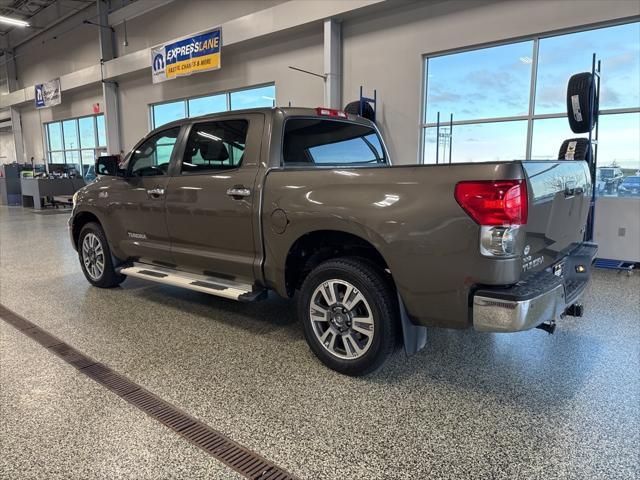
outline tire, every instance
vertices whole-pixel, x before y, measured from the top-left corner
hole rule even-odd
[[[560,148],[558,158],[560,160],[583,160],[590,161],[591,157],[591,146],[587,138],[572,138],[564,141]]]
[[[567,108],[568,118],[571,130],[575,133],[587,133],[590,131],[589,124],[589,113],[593,112],[593,128],[597,122],[599,106],[599,101],[596,90],[594,102],[592,104],[590,93],[591,86],[594,81],[592,74],[588,72],[584,72],[572,76],[569,80],[567,88]]]
[[[86,278],[92,285],[102,288],[112,288],[118,286],[127,277],[115,271],[113,260],[106,237],[102,228],[98,223],[90,222],[83,226],[78,237],[78,253],[81,267]],[[103,266],[100,271],[100,264]]]
[[[360,101],[354,101],[347,104],[344,109],[346,113],[354,115],[358,115],[369,120],[374,121],[375,115],[373,108],[370,103],[365,101],[363,104],[363,111],[361,115],[359,111],[360,109]]]
[[[298,314],[303,323],[306,340],[312,351],[326,366],[340,373],[352,376],[364,375],[378,369],[396,348],[399,330],[398,305],[393,286],[376,265],[364,259],[353,256],[326,261],[317,266],[303,282],[298,300]],[[327,301],[331,296],[329,289],[333,290],[333,304]]]

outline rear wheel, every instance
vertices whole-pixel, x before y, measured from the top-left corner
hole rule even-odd
[[[317,357],[330,368],[344,374],[356,376],[368,373],[378,368],[395,348],[398,323],[397,314],[398,310],[392,286],[381,270],[364,259],[354,258],[343,258],[324,262],[314,269],[305,280],[301,288],[298,307],[299,315],[303,322],[306,340]]]
[[[78,239],[78,250],[79,258],[83,272],[88,281],[93,285],[102,288],[111,288],[120,284],[126,277],[115,271],[110,250],[104,233],[100,225],[91,221],[85,225],[81,230]]]

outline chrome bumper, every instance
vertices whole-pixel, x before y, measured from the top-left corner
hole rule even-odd
[[[531,275],[518,284],[508,287],[480,287],[472,293],[472,319],[474,328],[478,331],[487,332],[515,332],[531,329],[545,322],[558,321],[569,306],[577,301],[589,282],[592,264],[597,252],[597,245],[590,242],[581,242],[559,262],[564,264],[562,277],[555,276],[551,268]]]
[[[473,296],[473,325],[475,330],[485,332],[516,332],[531,329],[545,322],[558,320],[568,306],[565,302],[565,293],[563,285],[558,285],[551,290],[533,298],[521,301],[506,300],[482,296]]]

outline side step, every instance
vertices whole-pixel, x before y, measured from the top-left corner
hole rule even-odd
[[[239,283],[228,280],[195,274],[169,269],[153,265],[139,263],[135,263],[131,266],[126,266],[119,269],[119,272],[124,275],[153,281],[159,283],[184,288],[234,300],[245,302],[255,301],[264,299],[267,295],[267,290],[263,289],[256,290],[252,285],[248,284]]]

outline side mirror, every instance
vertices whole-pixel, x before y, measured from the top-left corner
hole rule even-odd
[[[101,156],[97,157],[95,163],[95,167],[96,175],[117,176],[124,176],[124,172],[120,169],[120,165],[121,159],[120,155],[109,155],[107,156]]]

